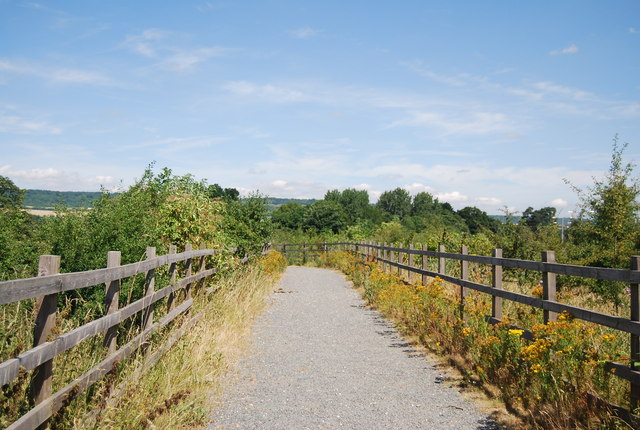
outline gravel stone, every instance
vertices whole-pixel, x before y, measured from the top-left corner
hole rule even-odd
[[[465,401],[455,389],[443,382],[444,378],[424,356],[412,348],[378,312],[367,308],[357,292],[350,285],[343,275],[331,270],[292,266],[287,269],[270,299],[271,303],[256,321],[253,331],[250,351],[239,363],[237,373],[225,390],[220,406],[212,411],[210,429],[430,429],[498,429],[497,425],[476,409],[472,403]]]

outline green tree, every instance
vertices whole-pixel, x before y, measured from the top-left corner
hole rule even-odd
[[[371,215],[371,206],[369,202],[369,196],[367,190],[358,190],[350,188],[342,191],[336,190],[331,190],[326,193],[324,199],[326,201],[332,201],[340,204],[344,209],[347,216],[347,221],[349,225],[353,225],[359,220],[368,219]]]
[[[430,193],[426,192],[419,192],[413,199],[411,212],[413,216],[417,216],[426,215],[435,211],[437,206],[438,202]]]
[[[302,228],[303,224],[306,207],[296,202],[289,202],[277,208],[272,215],[272,221],[275,226],[287,229],[294,230]]]
[[[471,234],[475,234],[481,232],[484,228],[496,233],[500,226],[500,222],[496,219],[490,216],[485,212],[476,207],[465,207],[456,213],[463,218],[468,227]]]
[[[18,208],[22,206],[25,191],[21,189],[14,184],[12,180],[7,177],[0,175],[0,208]]]
[[[530,227],[535,231],[541,226],[544,226],[553,224],[556,214],[556,209],[552,207],[544,207],[535,211],[532,207],[528,207],[522,214],[519,222]]]
[[[392,217],[397,217],[401,220],[411,213],[412,201],[410,194],[405,190],[399,187],[392,191],[385,191],[380,197],[376,205],[381,211]]]
[[[307,230],[314,230],[318,232],[330,232],[337,233],[344,229],[347,225],[347,216],[343,208],[339,203],[332,201],[320,200],[308,206],[304,218],[304,228]]]
[[[594,179],[594,185],[582,190],[566,181],[577,193],[581,202],[579,218],[569,230],[570,237],[579,244],[584,251],[583,264],[597,266],[627,268],[630,256],[637,252],[640,241],[639,205],[640,185],[637,178],[633,177],[634,164],[623,162],[623,154],[628,144],[620,144],[616,135],[613,140],[611,163],[608,173],[603,180]],[[618,304],[623,287],[623,284],[601,281],[596,283],[594,289],[606,298],[612,299]]]

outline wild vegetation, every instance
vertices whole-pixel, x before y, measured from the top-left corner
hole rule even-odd
[[[605,371],[604,364],[608,360],[628,361],[628,335],[596,325],[575,320],[567,313],[560,314],[557,322],[541,323],[541,311],[505,301],[503,321],[495,325],[487,323],[485,315],[492,313],[489,295],[473,293],[465,300],[465,318],[460,313],[458,288],[432,277],[424,286],[420,281],[409,282],[396,274],[384,273],[376,262],[363,264],[361,257],[344,251],[333,251],[324,258],[323,264],[342,270],[362,292],[369,304],[394,321],[401,331],[434,352],[441,355],[462,372],[467,382],[483,388],[489,396],[501,400],[510,412],[522,419],[519,427],[553,429],[630,428],[595,398],[594,393],[613,403],[628,406],[628,383]],[[559,300],[579,306],[588,306],[590,297],[564,293]],[[541,291],[512,283],[505,288],[513,291],[541,297]],[[491,283],[481,271],[473,271],[472,276],[476,282]],[[524,330],[514,328],[513,324],[531,329],[533,340],[523,338]],[[598,310],[612,313],[613,306],[599,305]]]
[[[138,182],[119,195],[102,194],[92,210],[57,207],[57,216],[44,219],[30,216],[21,210],[23,194],[9,179],[2,178],[0,218],[0,280],[34,276],[39,254],[60,254],[62,273],[105,268],[108,250],[121,250],[123,264],[143,260],[148,246],[156,246],[158,255],[166,254],[170,244],[182,250],[186,244],[203,245],[220,251],[206,264],[217,269],[213,282],[220,283],[215,297],[197,295],[193,312],[202,310],[209,314],[204,319],[231,338],[238,336],[240,328],[223,327],[244,320],[253,313],[282,268],[284,260],[274,254],[258,260],[248,270],[239,266],[240,257],[259,254],[268,238],[270,229],[265,199],[257,194],[241,200],[235,192],[212,196],[216,189],[194,180],[190,175],[174,176],[168,168],[156,173],[149,167]],[[185,420],[194,422],[194,407],[200,414],[200,424],[206,407],[203,394],[191,394],[197,387],[181,392],[166,392],[168,397],[159,399],[149,383],[146,393],[135,385],[127,391],[126,401],[148,403],[140,410],[145,414],[135,426],[147,426],[167,415],[189,416]],[[0,361],[13,357],[33,346],[34,299],[0,306]],[[79,426],[83,412],[106,407],[109,394],[116,385],[122,383],[143,358],[139,357],[119,363],[105,380],[71,402],[66,411],[53,419],[51,425],[55,428],[67,428]],[[67,332],[104,314],[104,285],[58,294],[58,313],[54,335]],[[86,341],[55,358],[53,385],[54,392],[98,363],[105,355],[105,349],[99,336]],[[25,373],[0,390],[0,426],[4,427],[31,408],[28,392],[29,374]],[[120,307],[140,298],[143,294],[144,276],[136,276],[121,283]],[[118,420],[132,418],[105,408],[96,425],[101,428],[130,428],[131,422]],[[204,388],[211,381],[196,362],[183,362],[185,373],[181,376]],[[121,345],[140,332],[140,318],[130,318],[120,325],[118,336]],[[220,344],[206,345],[217,366],[211,365],[212,372],[221,371],[228,361]],[[156,283],[167,286],[168,270],[164,267],[156,270]],[[174,387],[171,378],[177,377],[155,371],[156,383],[163,379],[167,389]],[[171,329],[166,329],[153,336],[152,344],[160,344],[171,334]],[[162,317],[167,304],[165,298],[156,305],[156,320]],[[190,338],[181,342],[190,342],[195,349],[198,339]],[[230,278],[243,285],[228,284]],[[212,329],[198,326],[195,331]]]

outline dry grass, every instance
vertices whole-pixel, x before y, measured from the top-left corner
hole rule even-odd
[[[268,256],[251,269],[240,271],[217,284],[215,293],[201,295],[191,315],[200,314],[200,318],[161,360],[138,379],[126,383],[123,395],[108,401],[96,422],[77,420],[74,424],[74,428],[101,428],[118,429],[141,428],[199,428],[207,423],[212,399],[221,389],[221,376],[235,363],[245,347],[252,322],[265,305],[265,299],[273,289],[284,262],[274,263],[280,255],[274,254]]]
[[[279,253],[271,253],[247,267],[237,269],[232,274],[217,281],[215,285],[205,285],[194,297],[194,305],[190,311],[153,336],[148,346],[141,352],[113,367],[112,372],[85,392],[78,395],[68,404],[64,411],[51,419],[51,428],[75,428],[80,429],[107,428],[111,429],[150,428],[198,428],[207,423],[210,398],[220,387],[220,377],[237,359],[243,348],[251,322],[264,306],[265,298],[272,290],[286,263]],[[105,354],[101,335],[82,343],[56,358],[54,364],[54,390],[58,389],[96,364]],[[0,315],[7,328],[12,328],[13,336],[3,343],[4,348],[17,352],[27,349],[31,342],[32,306],[14,305],[3,307]],[[0,427],[6,426],[29,409],[27,398],[29,378],[26,374],[0,391]],[[154,364],[146,364],[149,358],[184,324],[192,320],[195,315],[199,318],[161,359]],[[95,317],[91,312],[85,316],[84,321],[71,322],[62,318],[70,306],[69,302],[59,313],[57,332],[65,332]],[[131,324],[132,329],[122,333],[121,342],[134,336],[138,330],[136,324]],[[160,311],[156,319],[165,313]]]

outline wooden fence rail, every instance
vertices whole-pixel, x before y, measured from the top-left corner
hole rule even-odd
[[[36,315],[34,329],[34,347],[17,356],[0,363],[0,385],[11,383],[21,372],[33,370],[31,397],[35,407],[10,425],[7,429],[35,429],[44,424],[73,397],[95,383],[112,370],[116,364],[147,344],[152,334],[189,310],[193,303],[191,287],[216,273],[216,269],[205,269],[205,258],[219,251],[201,248],[193,252],[191,245],[187,245],[183,253],[176,253],[176,246],[171,246],[167,255],[156,256],[154,247],[147,248],[146,259],[137,263],[120,265],[120,254],[117,250],[108,253],[107,268],[82,272],[59,274],[60,256],[41,256],[38,277],[0,282],[0,305],[36,298]],[[53,339],[49,339],[55,326],[58,293],[94,286],[105,283],[105,315]],[[54,357],[99,334],[104,334],[104,345],[107,350],[107,357],[94,367],[55,393],[51,393]],[[118,309],[121,279],[143,274],[145,275],[143,298]],[[118,325],[138,313],[142,313],[141,332],[128,342],[118,348],[117,341]],[[157,290],[155,269],[169,264],[169,284]],[[166,315],[154,322],[153,312],[155,303],[168,296]],[[176,264],[184,262],[184,276],[178,281]],[[177,304],[179,291],[184,291],[182,303]],[[192,324],[197,317],[193,317],[186,325]],[[175,342],[179,336],[172,336],[171,343]],[[193,273],[194,261],[198,262]]]
[[[464,299],[470,289],[490,295],[492,302],[492,314],[487,316],[487,321],[495,324],[502,320],[502,300],[508,300],[543,310],[543,322],[555,321],[558,313],[566,312],[579,319],[630,334],[630,365],[608,361],[604,368],[630,382],[630,410],[636,409],[640,403],[640,328],[640,256],[631,257],[630,269],[619,269],[579,266],[556,263],[554,251],[542,251],[541,261],[533,261],[508,258],[502,258],[502,249],[494,249],[491,256],[469,255],[467,246],[463,246],[460,253],[445,252],[445,245],[439,245],[437,251],[429,250],[425,247],[421,249],[369,242],[342,242],[338,243],[322,243],[322,249],[344,249],[375,260],[385,272],[390,272],[393,267],[400,273],[405,271],[411,281],[411,274],[422,275],[421,282],[426,283],[428,277],[438,277],[460,288],[458,295],[461,315],[464,319]],[[608,281],[616,281],[629,284],[630,298],[630,318],[618,317],[562,303],[556,301],[556,275],[564,275]],[[543,290],[543,298],[538,298],[523,294],[507,291],[502,288],[503,268],[521,269],[539,272]],[[470,262],[491,266],[491,286],[468,280]],[[453,260],[459,262],[458,277],[446,273],[446,260]],[[427,258],[437,259],[437,271],[428,270]],[[301,244],[273,244],[274,249],[292,248]],[[414,256],[422,256],[422,264],[418,268],[414,263]],[[522,336],[530,340],[534,337],[530,331],[525,330]],[[637,424],[636,418],[631,419]]]

